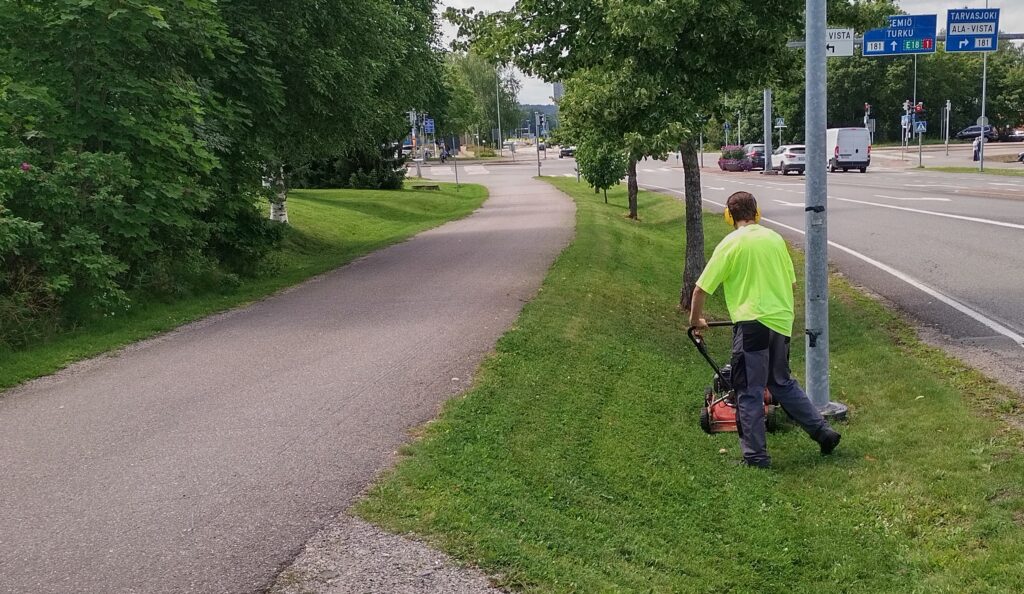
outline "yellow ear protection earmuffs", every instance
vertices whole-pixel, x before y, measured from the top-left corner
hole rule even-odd
[[[726,223],[730,226],[735,226],[735,222],[732,214],[730,210],[727,205],[724,212],[724,218]],[[761,211],[758,205],[756,212],[754,222],[756,224],[760,222],[761,218]]]

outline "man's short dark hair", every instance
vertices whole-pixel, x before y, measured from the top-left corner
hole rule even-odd
[[[731,194],[727,200],[726,206],[730,211],[734,221],[755,221],[757,213],[757,205],[756,200],[753,195],[748,192],[742,191]]]

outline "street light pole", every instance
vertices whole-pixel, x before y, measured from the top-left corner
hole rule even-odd
[[[500,91],[501,71],[499,67],[496,71],[496,97],[497,119],[498,136],[499,156],[503,156],[503,145],[501,125],[500,97],[501,93]]]
[[[826,52],[826,0],[806,0],[806,83],[805,100],[806,122],[806,185],[805,189],[806,269],[805,323],[807,339],[806,360],[807,394],[825,417],[842,418],[846,416],[846,406],[830,402],[829,369],[829,306],[828,301],[827,218],[826,133],[827,117]]]
[[[763,138],[764,146],[764,172],[767,174],[773,171],[772,162],[772,137],[771,133],[772,117],[772,90],[766,87],[763,92],[764,111],[763,116]]]

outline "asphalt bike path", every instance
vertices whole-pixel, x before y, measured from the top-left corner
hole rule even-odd
[[[478,365],[538,289],[550,265],[573,236],[573,202],[543,182],[517,175],[514,183],[491,183],[491,196],[479,211],[248,307],[220,315],[0,394],[0,592],[252,592],[267,587],[313,535],[354,502],[374,476],[393,462],[396,449],[409,439],[409,430],[436,416],[443,401],[469,386]],[[478,181],[503,182],[501,174]]]

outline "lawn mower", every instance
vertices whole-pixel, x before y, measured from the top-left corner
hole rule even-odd
[[[700,414],[700,426],[706,433],[733,432],[738,431],[737,416],[736,395],[731,383],[731,365],[719,366],[709,354],[704,339],[694,333],[695,327],[689,327],[688,336],[703,357],[714,370],[712,385],[705,389],[705,401]],[[764,399],[766,427],[768,431],[775,431],[777,423],[775,412],[777,405],[773,402],[770,392],[765,388]],[[732,326],[732,322],[709,322],[708,327],[719,327]]]

